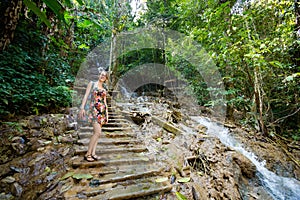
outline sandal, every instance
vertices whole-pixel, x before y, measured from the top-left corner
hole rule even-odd
[[[95,160],[100,160],[102,158],[96,155],[91,155],[91,157]]]
[[[84,160],[87,160],[85,161],[92,162],[96,160],[92,157],[94,156],[89,155],[86,155],[84,156]]]

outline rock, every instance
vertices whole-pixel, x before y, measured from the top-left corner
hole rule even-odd
[[[10,194],[1,193],[0,195],[0,199],[11,200],[16,199]]]
[[[69,154],[70,150],[70,149],[71,148],[68,147],[64,148],[61,154],[61,156],[65,157],[65,156]]]
[[[30,119],[28,121],[28,127],[31,129],[37,129],[41,127],[40,123],[39,116],[32,116],[34,117],[30,117]]]
[[[58,173],[57,172],[53,172],[51,173],[47,176],[46,177],[44,181],[45,183],[45,181],[48,182],[52,181],[57,177]]]
[[[16,167],[14,166],[10,166],[10,170],[15,173],[17,173],[28,174],[30,170],[30,168],[29,167],[23,168]]]
[[[192,183],[192,191],[193,199],[196,200],[208,200],[207,193],[200,185],[196,183]]]
[[[236,128],[236,125],[229,123],[225,123],[224,126],[229,128],[233,128],[231,129]]]
[[[59,136],[59,142],[63,143],[67,143],[71,144],[75,142],[77,140],[71,137],[73,136],[69,135],[65,135],[62,137],[63,136]]]
[[[7,176],[9,177],[6,177],[0,181],[3,183],[5,183],[10,184],[15,182],[15,178],[11,176]]]
[[[196,129],[196,131],[197,129],[199,133],[205,133],[207,131],[207,127],[203,125],[198,125]]]
[[[255,176],[256,170],[256,166],[247,158],[241,154],[239,153],[235,153],[231,156],[233,156],[233,160],[237,163],[241,170],[242,174],[248,178],[253,178]]]
[[[42,136],[42,132],[40,130],[34,129],[30,129],[29,134],[30,132],[31,137],[33,137],[37,138]]]
[[[72,123],[68,123],[67,126],[67,130],[77,130],[78,128],[78,123],[76,122],[70,122]]]
[[[178,134],[182,133],[182,130],[179,129],[170,123],[166,122],[163,120],[155,116],[152,116],[152,121],[168,131],[174,133],[174,134]]]
[[[25,139],[22,137],[16,136],[18,137],[14,137],[12,140],[12,144],[11,145],[13,149],[17,155],[22,155],[26,153],[27,148],[25,143]]]
[[[23,190],[23,189],[19,183],[15,182],[15,183],[11,185],[11,191],[13,195],[17,197],[21,197]]]

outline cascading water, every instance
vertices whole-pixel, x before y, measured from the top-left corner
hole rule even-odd
[[[255,1],[253,0],[237,0],[233,7],[231,9],[231,14],[242,14],[243,12],[246,8],[247,7],[252,3]]]
[[[220,139],[223,144],[232,148],[241,153],[249,159],[256,166],[257,170],[257,175],[261,181],[264,187],[270,194],[274,199],[283,200],[300,200],[300,181],[296,180],[297,179],[284,177],[279,176],[265,168],[265,162],[258,161],[257,156],[253,153],[248,151],[235,139],[231,136],[229,130],[225,127],[217,123],[213,122],[206,118],[200,117],[192,117],[192,119],[198,123],[207,127],[207,134],[214,136]]]

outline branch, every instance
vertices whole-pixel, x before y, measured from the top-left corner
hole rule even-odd
[[[271,123],[273,124],[277,123],[282,120],[292,116],[296,114],[296,113],[300,111],[300,106],[296,111],[286,116],[280,118],[273,122]]]

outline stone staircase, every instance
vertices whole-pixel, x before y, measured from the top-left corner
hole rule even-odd
[[[137,139],[138,127],[110,106],[109,111],[110,122],[102,128],[102,134],[99,140],[97,148],[97,155],[101,157],[101,161],[87,162],[82,158],[87,150],[88,143],[93,131],[92,127],[88,127],[84,126],[79,128],[79,138],[75,155],[72,159],[72,169],[68,171],[76,174],[87,174],[91,175],[89,179],[74,180],[73,186],[64,194],[64,199],[98,199],[102,200],[131,199],[159,199],[162,195],[171,191],[172,187],[169,181],[161,182],[156,180],[166,176],[164,173],[165,163],[152,160],[146,155],[148,151],[142,140]]]

